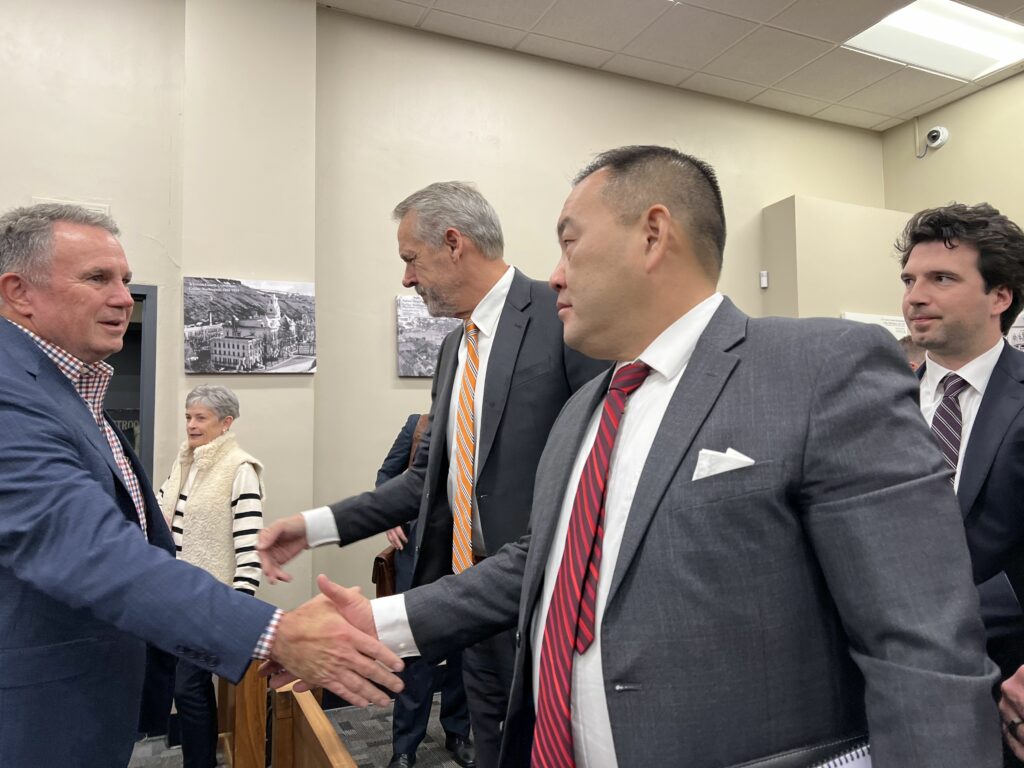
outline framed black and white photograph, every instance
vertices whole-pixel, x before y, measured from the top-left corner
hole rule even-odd
[[[403,377],[432,377],[433,375],[440,346],[445,336],[463,322],[456,318],[436,318],[430,316],[424,303],[419,296],[396,296],[397,358],[398,376]]]
[[[243,280],[224,278],[184,277],[184,368],[186,373],[312,373],[316,371],[316,339],[314,283]]]

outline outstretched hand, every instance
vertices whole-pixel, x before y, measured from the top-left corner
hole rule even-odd
[[[292,576],[283,570],[283,566],[291,560],[308,546],[305,520],[300,513],[277,521],[259,532],[257,551],[261,562],[262,570],[272,585],[278,581],[291,582]]]
[[[370,703],[385,706],[390,698],[375,686],[375,682],[397,693],[404,685],[394,672],[401,671],[404,665],[400,658],[384,646],[377,638],[370,604],[357,588],[350,589],[339,586],[322,575],[317,579],[322,594],[282,616],[269,661],[260,670],[271,676],[271,684],[276,688],[298,678],[303,682],[299,690],[314,686],[325,687],[355,705],[366,706]]]

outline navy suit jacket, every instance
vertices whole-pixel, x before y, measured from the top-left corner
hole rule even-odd
[[[975,582],[981,584],[1005,570],[1016,571],[1017,554],[1024,544],[1024,387],[1024,354],[1006,343],[991,376],[972,428],[963,461],[957,495],[964,522]],[[1014,587],[1020,596],[1023,584],[1018,584]],[[925,365],[918,368],[918,375],[923,376]]]
[[[532,280],[516,270],[488,359],[482,402],[475,493],[487,552],[492,554],[505,544],[517,540],[528,531],[534,476],[549,431],[564,403],[581,385],[609,367],[609,363],[590,359],[564,345],[554,292],[545,282]],[[373,491],[331,504],[342,546],[416,518],[414,585],[429,583],[451,572],[452,515],[447,492],[449,457],[446,430],[463,329],[458,327],[443,340],[432,388],[431,424],[409,469]]]
[[[122,435],[121,441],[144,493],[149,541],[141,534],[137,513],[112,453],[87,406],[72,384],[24,332],[0,318],[0,706],[0,766],[125,766],[138,730],[151,730],[169,714],[174,653],[233,681],[243,676],[255,644],[273,615],[273,607],[230,589],[199,569],[174,559],[172,540],[142,467]]]

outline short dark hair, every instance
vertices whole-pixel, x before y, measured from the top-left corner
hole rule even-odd
[[[1001,316],[1000,323],[1002,334],[1006,334],[1024,305],[1024,230],[988,203],[982,203],[972,206],[960,203],[953,203],[946,206],[923,210],[912,217],[896,242],[896,248],[901,256],[901,266],[905,267],[913,248],[920,243],[941,242],[950,250],[960,244],[972,245],[978,252],[978,269],[984,281],[986,293],[1005,285],[1011,292],[1011,303]]]
[[[709,275],[717,279],[721,273],[726,234],[725,217],[721,191],[713,168],[705,162],[674,149],[652,145],[636,145],[620,147],[601,153],[575,177],[574,186],[599,170],[607,169],[609,178],[604,190],[605,198],[618,210],[624,222],[632,222],[651,206],[657,204],[665,205],[673,215],[684,219],[701,263]]]

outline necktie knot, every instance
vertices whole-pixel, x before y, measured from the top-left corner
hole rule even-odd
[[[968,382],[958,375],[954,373],[950,373],[943,377],[941,382],[944,388],[942,396],[948,398],[953,397],[958,397],[961,392],[969,386]]]
[[[609,389],[621,391],[628,396],[641,386],[651,372],[651,368],[646,364],[641,361],[637,361],[628,365],[624,366],[615,373]]]
[[[478,326],[471,321],[466,321],[465,326],[465,333],[468,340],[473,340],[477,337],[479,330]]]

